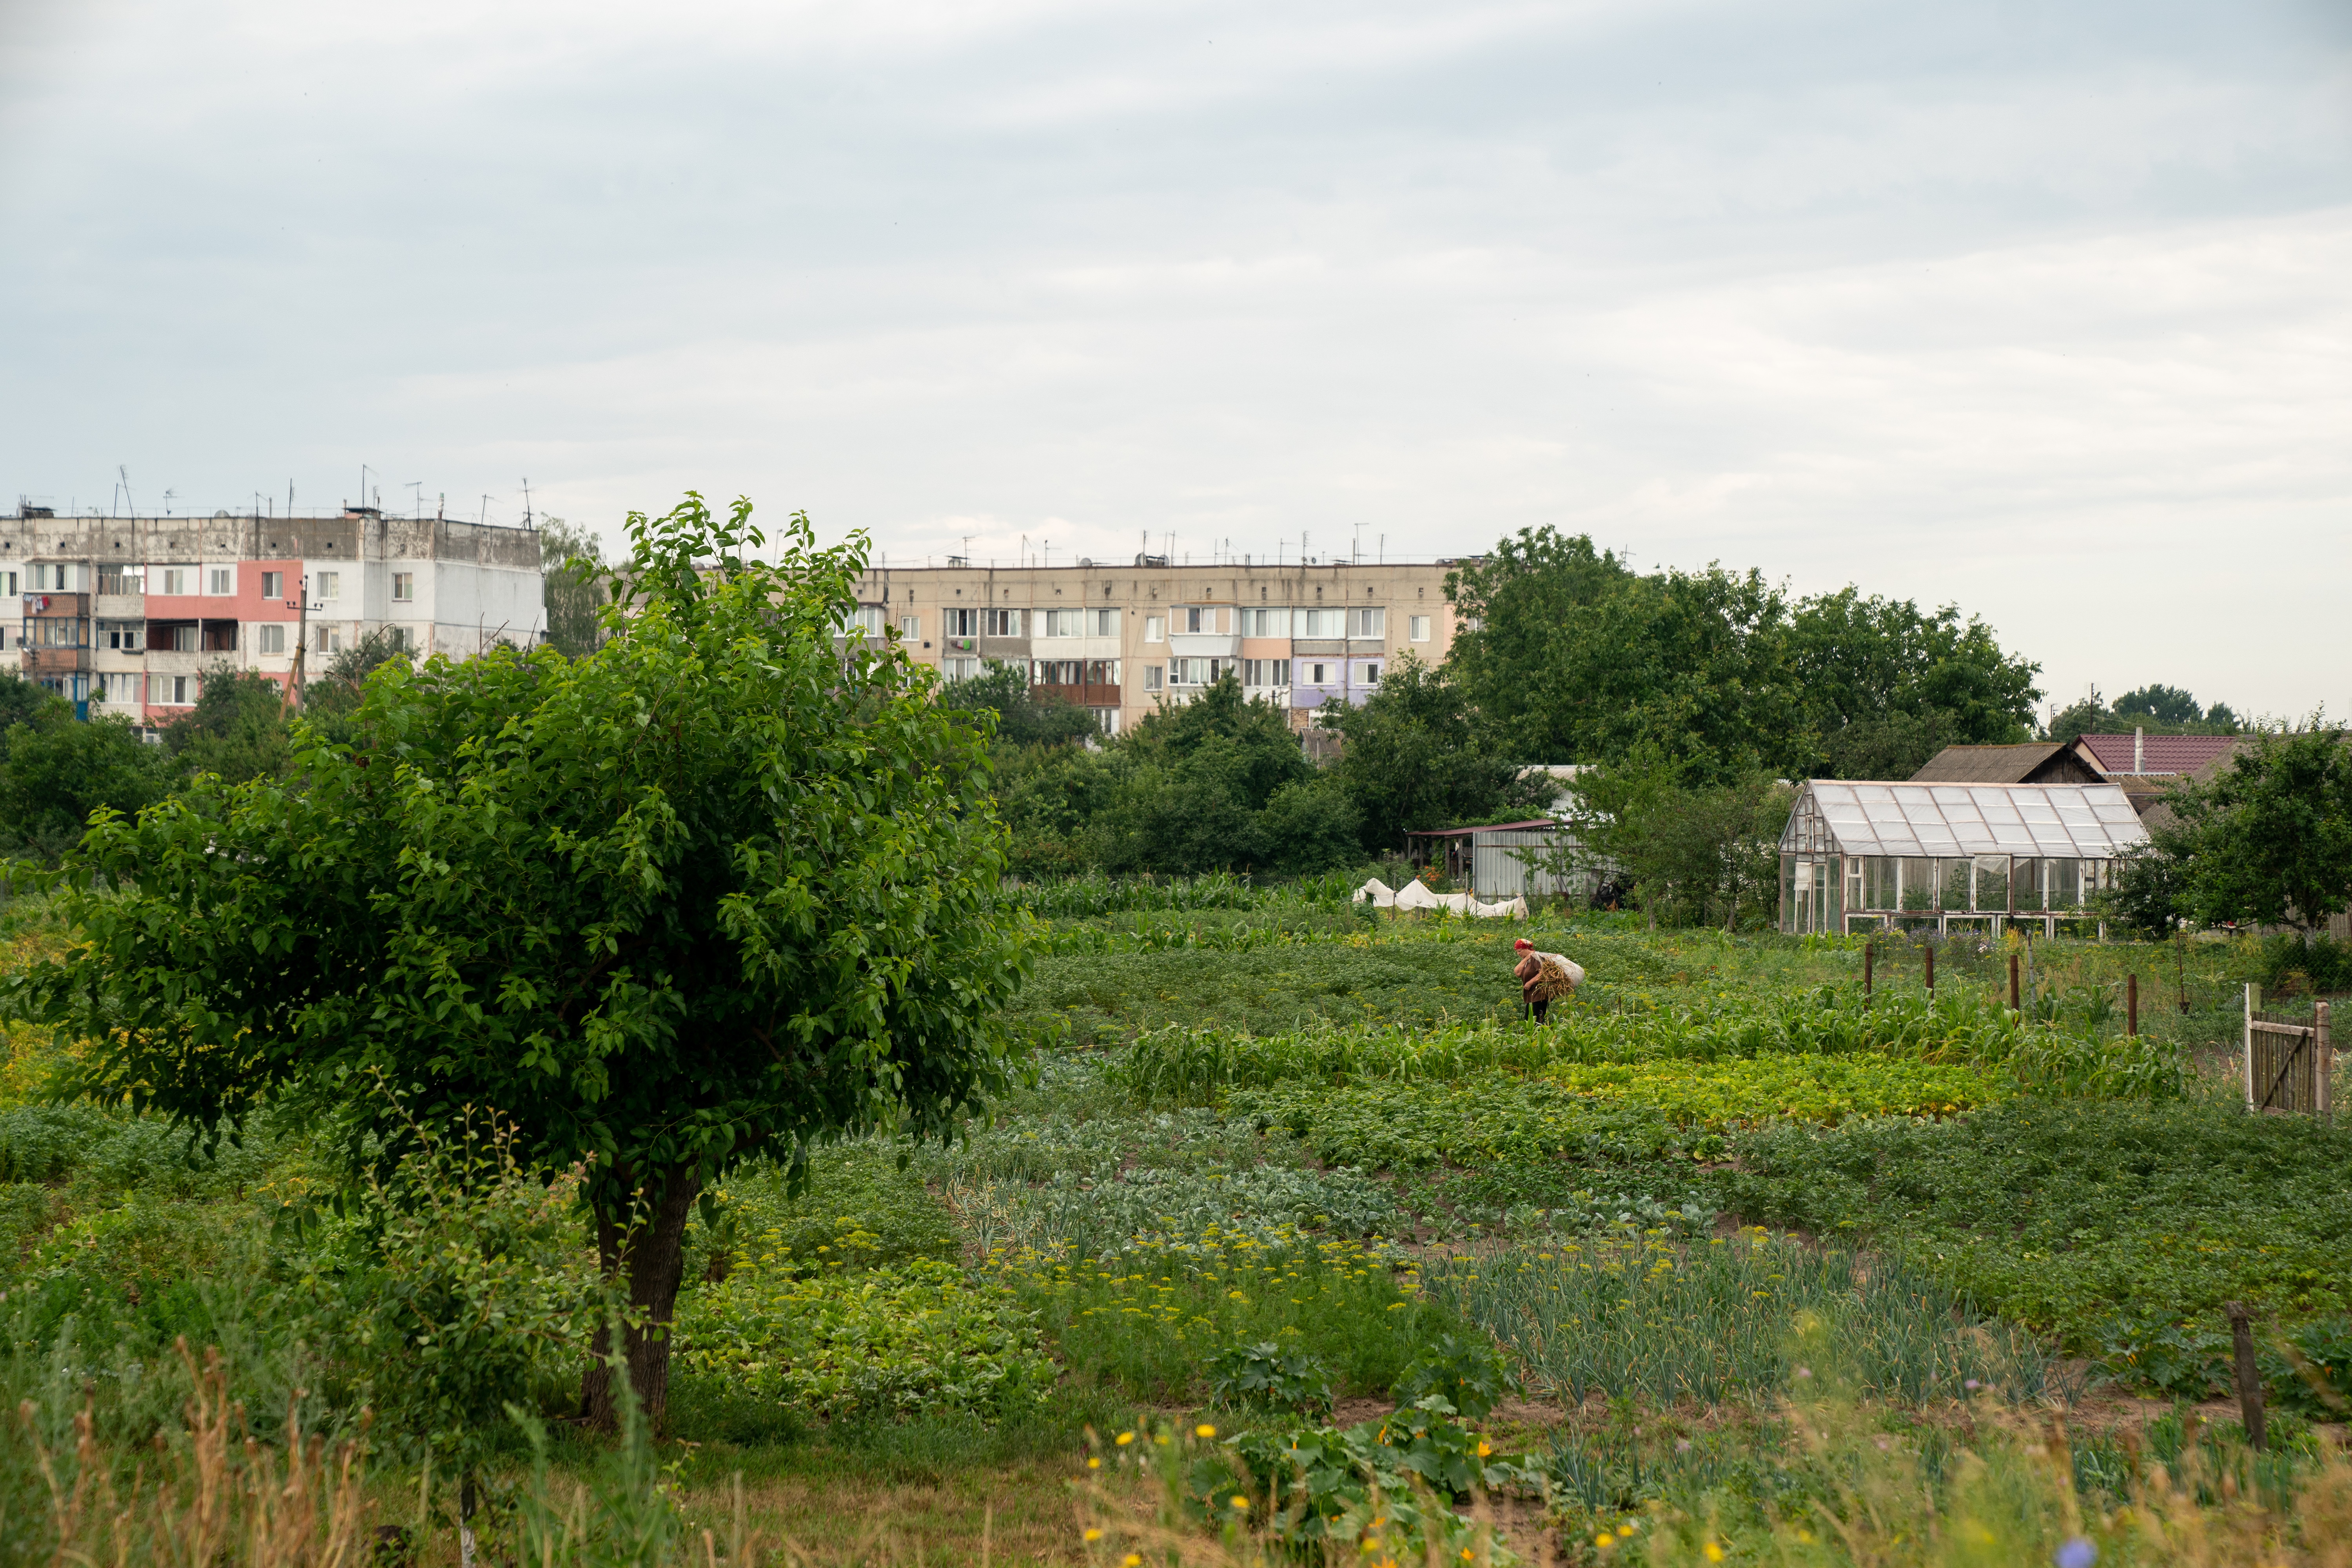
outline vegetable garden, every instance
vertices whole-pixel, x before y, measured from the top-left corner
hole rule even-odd
[[[1930,998],[1916,948],[1880,948],[1865,998],[1859,942],[1643,930],[1620,916],[1539,917],[1533,936],[1578,958],[1592,979],[1541,1028],[1519,1017],[1507,926],[1362,914],[1341,879],[1265,892],[1238,880],[1093,881],[1022,889],[1035,971],[1008,1017],[1033,1047],[1012,1094],[946,1144],[859,1136],[729,1175],[687,1226],[666,1430],[600,1439],[576,1424],[580,1364],[609,1311],[572,1173],[517,1169],[498,1138],[407,1152],[414,1181],[356,1200],[338,1190],[323,1136],[287,1116],[208,1151],[127,1110],[44,1102],[57,1048],[18,1026],[0,1084],[3,1377],[26,1412],[0,1447],[0,1554],[12,1561],[185,1561],[322,1562],[338,1529],[378,1561],[456,1562],[465,1503],[481,1552],[512,1562],[1426,1562],[2042,1563],[2084,1542],[2103,1563],[2341,1563],[2352,1531],[2352,1476],[2337,1450],[2352,1375],[2352,1130],[2242,1111],[2230,1074],[2236,986],[2272,962],[2253,942],[2035,945],[2021,1009],[2005,1005],[2010,948],[1944,945]],[[526,1394],[503,1420],[465,1429],[420,1396],[503,1354]],[[2229,1389],[2231,1301],[2253,1310],[2269,1431],[2254,1450]],[[13,911],[18,963],[64,939],[26,902]],[[203,1547],[187,1501],[210,1484],[222,1532]],[[2126,1037],[2115,997],[2136,973],[2146,1033]]]

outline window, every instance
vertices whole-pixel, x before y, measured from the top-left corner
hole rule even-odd
[[[149,703],[156,705],[184,706],[191,704],[193,679],[186,675],[151,675],[147,678]]]
[[[1114,735],[1118,733],[1120,711],[1118,708],[1097,708],[1093,710],[1099,729],[1104,734]]]
[[[19,594],[19,574],[14,571],[0,571],[0,594],[14,597]]]
[[[1163,668],[1159,665],[1148,665],[1143,668],[1143,689],[1148,691],[1156,691],[1163,689]]]
[[[1336,609],[1312,609],[1298,612],[1300,625],[1297,635],[1307,638],[1338,638],[1345,636],[1345,619],[1347,612]]]
[[[317,599],[332,601],[339,598],[339,572],[329,571],[317,574],[314,580],[315,586],[314,593]]]
[[[949,608],[943,612],[945,619],[944,635],[950,637],[970,637],[977,635],[978,610],[967,608]]]
[[[1381,678],[1381,664],[1376,661],[1363,663],[1360,668],[1360,684],[1369,687],[1378,687]]]
[[[862,605],[849,612],[845,618],[840,636],[858,636],[878,639],[884,635],[886,610],[878,605]]]
[[[1215,617],[1213,609],[1207,610],[1198,607],[1189,607],[1176,612],[1180,618],[1181,629],[1189,634],[1197,634],[1205,631],[1213,632],[1215,628]],[[1203,624],[1204,615],[1207,622],[1205,628]]]
[[[136,565],[101,567],[99,576],[97,592],[106,595],[142,595],[144,591],[144,575],[142,567]]]
[[[1164,643],[1166,633],[1166,623],[1164,618],[1160,616],[1146,616],[1144,641],[1148,644]]]
[[[1083,623],[1085,612],[1076,609],[1058,609],[1041,612],[1039,618],[1038,635],[1045,637],[1079,637],[1084,634]]]
[[[100,621],[99,625],[100,640],[98,645],[110,651],[130,652],[142,652],[145,639],[145,623],[126,621]]]
[[[1081,686],[1086,683],[1086,660],[1040,660],[1033,664],[1033,682],[1039,685],[1061,687]]]
[[[1170,667],[1170,684],[1182,686],[1213,684],[1232,671],[1234,660],[1199,658],[1171,659]]]
[[[279,599],[284,597],[284,573],[280,572],[265,572],[261,574],[261,596],[266,599]]]
[[[97,700],[104,703],[128,705],[139,703],[146,679],[136,672],[107,672],[98,676]]]
[[[1243,661],[1243,683],[1245,688],[1281,688],[1289,686],[1290,661],[1286,659],[1253,659]]]
[[[79,647],[81,622],[71,618],[43,618],[34,620],[34,646],[44,647]]]
[[[255,627],[256,637],[254,651],[258,654],[281,655],[286,651],[286,626],[281,621],[259,624]]]
[[[414,651],[415,642],[411,628],[404,626],[394,626],[389,628],[387,633],[390,645],[394,651],[403,652]]]
[[[1415,642],[1428,642],[1431,637],[1431,616],[1423,615],[1408,616],[1409,640]]]
[[[395,602],[413,602],[415,597],[415,574],[411,573],[394,573],[392,576],[392,599]]]
[[[919,616],[909,615],[899,617],[898,627],[902,639],[911,641],[919,639],[920,636],[921,620]]]
[[[1348,612],[1349,636],[1355,637],[1381,637],[1385,636],[1385,609],[1378,607],[1354,609]]]
[[[1291,634],[1291,611],[1286,608],[1251,608],[1242,612],[1241,630],[1244,636],[1265,637],[1288,637]]]
[[[30,569],[32,581],[31,591],[37,593],[56,593],[79,591],[87,569],[73,563],[36,563]]]
[[[198,628],[194,624],[184,623],[169,627],[169,646],[172,652],[197,652]]]
[[[315,647],[318,654],[325,655],[341,651],[342,644],[339,628],[322,625],[315,629]]]
[[[1320,686],[1333,683],[1328,678],[1328,673],[1334,667],[1320,662],[1309,663],[1305,666],[1307,672],[1306,684]]]
[[[1116,608],[1100,608],[1085,613],[1091,619],[1091,634],[1099,637],[1117,637],[1120,631],[1120,611]]]
[[[215,566],[205,568],[205,595],[212,596],[227,596],[235,594],[235,567]]]
[[[957,658],[943,660],[941,668],[944,674],[949,679],[968,679],[975,678],[979,671],[979,659],[969,658]]]
[[[982,635],[992,637],[1018,637],[1022,635],[1023,611],[1016,609],[991,609],[983,612]]]
[[[191,586],[192,570],[185,568],[165,568],[162,574],[163,585],[162,591],[166,595],[185,595],[193,591]]]

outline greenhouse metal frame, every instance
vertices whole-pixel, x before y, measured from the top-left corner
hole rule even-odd
[[[1811,780],[1803,786],[1780,841],[1780,930],[1791,933],[1912,930],[2000,931],[2011,923],[2030,922],[2052,936],[2074,922],[2097,922],[2095,897],[2113,885],[2117,862],[2148,837],[2123,789],[2114,784],[1930,784]]]

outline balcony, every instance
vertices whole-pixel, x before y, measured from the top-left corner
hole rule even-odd
[[[1037,693],[1089,708],[1118,707],[1122,705],[1121,686],[1113,684],[1054,685],[1039,683],[1032,688]]]

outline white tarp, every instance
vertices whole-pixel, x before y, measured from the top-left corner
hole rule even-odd
[[[1404,910],[1443,910],[1465,917],[1526,919],[1528,912],[1523,897],[1502,902],[1483,903],[1468,893],[1436,894],[1417,879],[1408,881],[1403,888],[1393,891],[1375,878],[1353,893],[1354,901],[1371,900],[1377,907]]]

